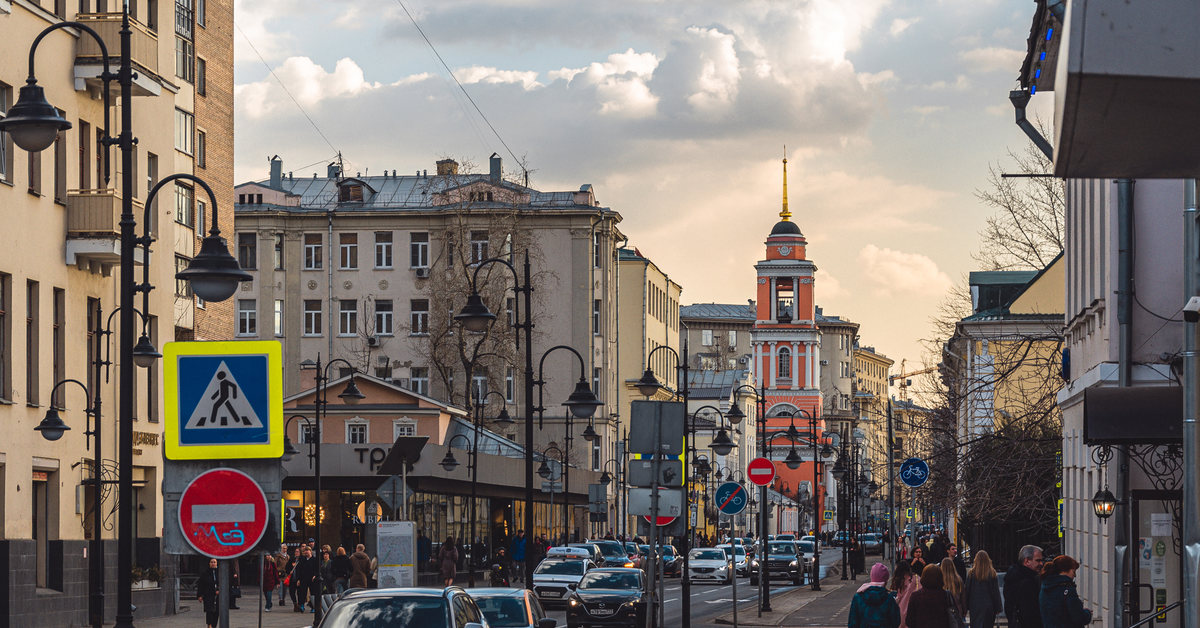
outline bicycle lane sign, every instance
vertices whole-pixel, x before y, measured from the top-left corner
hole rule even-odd
[[[902,482],[908,487],[915,488],[922,486],[928,479],[930,472],[929,466],[923,459],[914,457],[906,460],[901,464],[899,471],[899,475]]]

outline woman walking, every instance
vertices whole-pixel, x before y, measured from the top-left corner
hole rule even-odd
[[[202,603],[205,615],[205,623],[207,628],[216,628],[219,620],[219,595],[218,562],[216,558],[211,558],[206,569],[202,570],[197,585],[198,600]]]
[[[942,571],[939,565],[927,565],[921,575],[920,580],[921,588],[914,592],[910,597],[907,611],[904,616],[904,624],[911,628],[959,628],[950,625],[948,613],[950,606],[950,601],[944,588]]]
[[[899,606],[886,589],[889,573],[887,566],[882,563],[876,563],[871,568],[869,581],[859,588],[852,599],[848,620],[848,628],[899,628],[901,621]]]
[[[442,578],[444,586],[451,586],[456,576],[456,569],[459,553],[456,547],[452,536],[448,536],[438,552],[438,560],[440,567],[440,577]]]
[[[1074,579],[1079,563],[1070,556],[1060,555],[1044,565],[1042,571],[1042,581],[1039,599],[1043,628],[1081,628],[1088,625],[1092,619],[1092,611],[1084,607],[1078,596]]]
[[[944,589],[948,592],[960,617],[964,615],[966,611],[965,605],[964,584],[960,578],[955,567],[953,560],[949,558],[943,558],[938,566],[942,572]]]
[[[900,613],[901,620],[900,628],[906,628],[907,624],[903,620],[908,608],[910,597],[918,588],[918,583],[909,562],[901,561],[896,564],[896,569],[889,584],[889,589],[895,597]]]
[[[975,553],[973,565],[967,575],[964,596],[969,614],[971,628],[993,628],[996,616],[1002,608],[1002,601],[997,574],[986,551],[981,550]]]
[[[910,561],[913,573],[919,578],[923,575],[927,563],[924,559],[924,549],[919,542],[912,550],[912,554],[913,558]]]

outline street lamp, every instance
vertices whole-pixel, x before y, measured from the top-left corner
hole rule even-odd
[[[306,360],[299,365],[304,369],[315,370],[314,410],[316,433],[313,440],[314,484],[316,508],[316,531],[314,536],[315,546],[318,553],[322,547],[321,540],[322,521],[321,512],[321,445],[323,434],[321,427],[328,414],[328,395],[329,369],[336,364],[341,364],[350,371],[347,384],[338,397],[347,405],[355,405],[365,397],[355,383],[356,368],[344,359],[338,357],[323,364],[319,353],[316,361]],[[314,604],[314,624],[318,624],[324,615],[320,592]],[[318,570],[316,577],[316,588],[318,592],[323,591],[321,575]]]
[[[311,430],[314,426],[313,421],[304,415],[297,414],[288,417],[285,422],[284,437],[284,448],[283,461],[290,461],[294,456],[299,454],[288,434],[288,430],[292,420],[301,419]],[[311,469],[314,456],[313,446],[315,438],[306,438],[307,443],[309,450],[308,457],[310,460],[310,467]]]
[[[565,472],[566,464],[566,455],[563,450],[554,445],[549,445],[542,450],[542,460],[536,473],[545,480],[552,480],[554,473],[553,469],[548,465],[549,453],[552,450],[558,453],[558,461],[561,469],[560,474]],[[553,530],[553,497],[555,492],[551,485],[550,496],[550,542],[555,545]],[[567,531],[564,527],[564,537]]]
[[[471,474],[470,531],[470,549],[471,557],[469,563],[468,582],[469,586],[475,586],[475,564],[478,559],[476,555],[477,547],[476,538],[478,470],[477,457],[479,446],[480,427],[482,419],[482,410],[489,397],[495,395],[500,397],[503,405],[506,401],[505,396],[498,391],[490,391],[481,397],[475,395],[473,422],[474,444],[468,448],[471,453],[472,461],[469,465],[469,470]],[[513,424],[512,418],[507,414],[507,407],[503,407],[495,422],[504,425]],[[452,471],[457,464],[457,460],[452,467],[445,466],[448,460],[452,461],[453,457],[449,450],[448,443],[447,460],[443,460],[442,465],[447,471]]]
[[[759,603],[758,614],[761,618],[762,612],[771,612],[769,577],[765,557],[767,536],[769,536],[769,510],[768,487],[764,484],[760,489],[759,501],[762,505],[759,512],[759,537],[764,559],[759,561],[760,568],[759,579]],[[741,384],[732,391],[734,402],[729,414],[731,421],[738,422],[746,417],[737,400],[742,391],[748,391],[754,395],[757,411],[758,430],[760,435],[760,455],[770,461],[770,445],[766,431],[766,398],[759,389],[750,384]]]
[[[118,392],[118,547],[116,628],[133,628],[132,573],[134,548],[133,423],[135,395],[134,312],[135,294],[140,290],[148,300],[148,292],[154,288],[147,282],[135,287],[135,247],[142,246],[148,253],[150,237],[136,237],[133,204],[136,187],[134,174],[136,139],[133,134],[133,94],[132,33],[128,4],[123,4],[118,73],[110,72],[108,49],[103,39],[88,25],[75,21],[58,22],[46,27],[34,40],[29,51],[29,74],[26,85],[21,88],[18,101],[0,121],[0,131],[10,133],[17,145],[30,152],[40,152],[51,145],[58,133],[71,127],[47,100],[36,79],[34,61],[38,44],[52,31],[69,27],[85,33],[97,42],[102,62],[104,129],[110,129],[111,83],[115,80],[120,86],[121,133],[115,138],[105,136],[102,143],[106,146],[118,145],[122,156],[120,273],[119,288],[121,316],[119,322],[120,337]],[[187,269],[176,274],[176,278],[191,282],[193,290],[201,298],[211,301],[222,301],[233,295],[239,282],[252,279],[229,253],[218,227],[216,198],[207,184],[190,174],[177,174],[160,181],[146,198],[144,227],[148,232],[153,197],[158,188],[169,180],[184,178],[194,181],[208,192],[212,209],[211,230]],[[144,275],[149,276],[149,259],[144,259]],[[104,177],[107,183],[109,170],[106,156]],[[149,357],[143,351],[141,363]]]
[[[622,512],[622,493],[624,480],[622,467],[623,459],[614,457],[606,461],[602,467],[602,474],[599,480],[600,484],[606,487],[611,484],[614,479],[618,480],[615,492],[616,498],[616,509],[618,521],[616,528],[616,533],[624,539],[625,530],[623,528],[625,518]],[[614,466],[614,474],[609,474],[608,467],[610,464]]]

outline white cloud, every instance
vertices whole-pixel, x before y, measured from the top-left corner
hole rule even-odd
[[[906,19],[898,18],[893,20],[889,28],[889,33],[894,37],[898,36],[904,32],[910,27],[920,21],[920,18],[912,18]]]
[[[961,74],[956,76],[953,82],[942,80],[936,81],[928,85],[925,89],[932,91],[966,91],[971,87],[971,83],[967,76]]]
[[[543,86],[537,81],[538,73],[534,71],[501,70],[493,67],[479,66],[472,66],[456,69],[454,73],[461,83],[465,85],[478,83],[497,84],[516,84],[521,85],[523,89],[528,90]]]
[[[1026,50],[997,47],[984,47],[964,51],[961,55],[962,60],[968,65],[971,70],[978,72],[986,72],[997,71],[1015,74],[1019,69],[1026,54]]]
[[[911,295],[918,296],[942,296],[951,287],[952,282],[947,274],[940,270],[935,262],[927,256],[917,253],[908,253],[887,248],[881,248],[869,243],[860,250],[858,256],[864,280],[873,286],[879,296],[889,296]]]
[[[354,96],[380,88],[380,83],[366,81],[362,68],[350,58],[340,59],[330,73],[307,57],[289,57],[275,70],[275,74],[301,106],[313,107],[328,99]],[[261,81],[235,86],[235,101],[237,110],[250,118],[260,118],[289,110],[294,107],[274,78],[269,77]]]
[[[848,296],[849,292],[842,286],[841,282],[828,271],[823,269],[818,269],[814,274],[814,284],[822,302],[829,300],[837,300]]]
[[[939,105],[926,105],[924,106],[915,106],[911,108],[911,111],[921,116],[928,116],[949,110],[947,106]]]

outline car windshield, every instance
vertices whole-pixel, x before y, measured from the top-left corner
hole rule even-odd
[[[667,557],[675,557],[676,553],[674,546],[664,546],[662,549],[662,554]]]
[[[626,552],[621,544],[614,542],[606,542],[604,543],[597,543],[603,555],[609,557],[626,558]]]
[[[577,589],[640,589],[640,580],[637,572],[613,572],[593,571],[584,576]]]
[[[746,548],[741,545],[733,545],[733,550],[736,555],[743,556],[746,554]],[[729,550],[728,546],[721,549]]]
[[[626,553],[633,554],[638,552],[639,548],[636,544],[632,543],[626,543],[625,545]]]
[[[331,606],[321,625],[354,628],[447,628],[446,601],[439,597],[397,597],[370,597],[340,600]]]
[[[595,558],[596,550],[594,547],[587,545],[572,545],[568,547],[582,549],[588,552],[589,556]]]
[[[507,596],[486,597],[474,596],[475,601],[487,620],[489,627],[510,627],[529,626],[529,622],[522,598]]]
[[[544,561],[539,564],[535,570],[534,574],[565,575],[580,575],[584,573],[584,565],[582,561],[574,560],[555,560],[553,561]]]
[[[727,560],[727,556],[724,550],[720,549],[701,549],[699,550],[694,550],[689,554],[689,558],[693,560]]]
[[[809,541],[801,541],[799,544],[801,551],[807,554],[811,554],[815,552],[815,547],[813,542]]]
[[[795,545],[791,542],[773,542],[768,545],[768,552],[772,554],[795,554]]]

